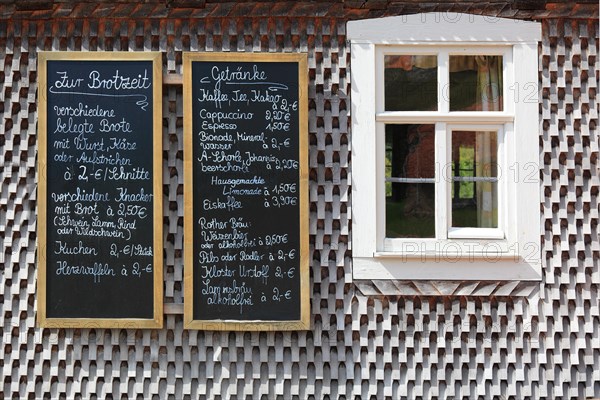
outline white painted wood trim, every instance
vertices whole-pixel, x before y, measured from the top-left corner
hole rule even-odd
[[[541,40],[541,27],[540,23],[517,20],[460,13],[444,12],[438,12],[388,17],[376,19],[350,21],[347,25],[347,37],[355,43],[366,42],[376,44],[404,44],[429,42],[446,43],[466,42],[471,43],[536,43]]]
[[[515,65],[513,61],[513,48],[511,47],[506,51],[504,52],[503,57],[504,83],[503,81],[503,108],[504,112],[510,115],[515,115],[515,106],[514,91],[517,86],[515,86],[515,75],[514,73]]]
[[[398,258],[415,257],[419,254],[435,254],[458,253],[475,256],[478,254],[512,254],[516,256],[521,255],[519,243],[515,242],[510,242],[505,239],[500,240],[491,238],[438,239],[430,238],[423,239],[419,238],[388,238],[385,239],[383,248],[373,253],[372,257],[393,257]],[[529,254],[532,251],[526,251],[528,260],[532,258]]]
[[[387,252],[376,252],[373,256],[374,259],[399,259],[403,261],[416,260],[421,260],[426,263],[427,259],[433,261],[438,261],[445,258],[452,259],[461,259],[461,258],[486,261],[488,259],[492,260],[501,259],[518,259],[519,255],[517,252],[509,251],[497,251],[494,249],[489,249],[488,251],[482,250],[475,252],[469,249],[469,253],[461,251],[458,247],[445,251],[439,251],[417,250],[417,247],[412,247],[410,252],[399,255],[397,253]],[[452,244],[455,245],[458,243],[453,241]]]
[[[495,123],[504,123],[513,121],[514,115],[503,112],[450,112],[446,113],[438,112],[383,112],[376,115],[377,122],[392,123],[427,123],[440,122],[468,124]]]
[[[380,279],[395,280],[427,280],[504,281],[510,280],[529,281],[540,281],[540,275],[536,262],[529,262],[517,256],[509,254],[505,257],[493,254],[482,257],[472,257],[467,254],[460,257],[453,253],[438,253],[433,255],[419,254],[413,258],[392,257],[388,258],[381,257],[375,258],[371,257],[367,258],[353,257],[353,278],[357,280],[363,279],[376,280]]]
[[[496,239],[500,240],[506,238],[503,229],[493,228],[466,228],[448,227],[448,238],[453,239]]]
[[[515,147],[517,147],[518,139],[514,130],[514,123],[508,123],[504,125],[504,132],[502,144],[503,152],[503,159],[502,170],[499,174],[499,188],[503,186],[505,194],[503,198],[509,208],[511,204],[518,204],[518,188],[514,180],[514,173],[511,169],[518,165]],[[499,213],[499,223],[502,222],[507,240],[512,243],[516,243],[518,239],[516,233],[519,222],[517,218],[517,212],[515,208],[514,212],[507,212]]]
[[[447,130],[447,125],[444,123],[435,123],[435,153],[436,170],[437,176],[436,176],[435,199],[436,210],[435,215],[436,220],[435,229],[437,239],[447,239],[447,227],[449,223],[449,211],[451,206],[449,192],[449,186],[443,182],[448,181],[451,175],[451,167],[448,161],[451,149],[450,144],[450,139]]]
[[[386,234],[386,215],[385,178],[385,124],[378,122],[376,124],[376,152],[377,156],[376,163],[376,174],[375,178],[376,182],[376,192],[373,193],[377,210],[376,211],[376,219],[372,222],[376,224],[376,229],[377,234],[375,247],[370,254],[374,254],[379,249],[383,248],[383,244]]]
[[[537,103],[537,43],[541,37],[541,27],[539,23],[497,19],[463,14],[445,13],[434,23],[435,13],[348,22],[352,59],[352,136],[353,254],[355,279],[541,280],[541,253],[539,229],[539,179]],[[474,130],[478,125],[499,126],[499,161],[506,179],[500,181],[503,206],[515,211],[499,213],[499,229],[482,234],[488,238],[447,240],[447,229],[444,236],[439,231],[436,239],[385,239],[384,138],[386,123],[436,123],[436,131],[447,124],[462,125]],[[438,112],[383,112],[383,54],[419,54],[438,53],[438,86],[447,81],[447,54],[499,54],[503,56],[504,78],[504,112],[448,112],[448,99],[442,98],[441,88],[438,97]],[[450,149],[439,149],[436,135],[436,159],[450,159]],[[525,180],[524,174],[534,167],[535,179]],[[494,262],[483,251],[493,245]],[[437,202],[435,206],[448,210],[449,204]],[[440,219],[436,224],[448,227],[448,222]],[[510,180],[512,167],[516,181]],[[465,236],[457,231],[450,235]],[[452,255],[452,261],[443,257]],[[399,44],[403,46],[386,47]]]
[[[364,168],[365,165],[373,165],[377,158],[376,151],[375,98],[375,50],[373,45],[352,45],[351,65],[352,89],[351,93],[352,137],[351,149],[352,153],[352,191],[353,205],[352,210],[353,238],[352,243],[353,255],[360,257],[371,257],[375,250],[377,233],[376,229],[377,209],[374,196],[377,191],[376,168]]]
[[[441,47],[438,53],[438,114],[445,115],[449,113],[450,96],[449,65],[449,53],[448,49]]]
[[[514,60],[519,60],[519,68],[514,68],[515,78],[515,84],[523,86],[522,96],[515,101],[515,116],[513,141],[510,145],[514,151],[515,157],[515,169],[520,172],[514,177],[516,181],[514,197],[516,202],[519,206],[516,210],[516,239],[522,247],[522,251],[533,248],[538,249],[537,254],[541,259],[540,221],[540,189],[539,140],[538,85],[537,81],[538,73],[537,45],[522,44],[514,46]],[[526,88],[536,88],[528,94]],[[541,273],[541,260],[538,262]]]
[[[505,231],[507,225],[504,222],[505,215],[515,214],[514,209],[517,207],[507,201],[508,196],[506,184],[506,176],[502,176],[502,171],[507,170],[507,165],[505,161],[504,146],[502,146],[505,137],[503,125],[489,124],[455,124],[451,125],[447,125],[448,144],[447,164],[452,162],[451,151],[452,131],[492,131],[496,132],[498,146],[496,155],[498,167],[498,228],[464,228],[452,227],[450,217],[447,225],[448,233],[448,238],[459,239],[496,239],[500,240],[506,238]],[[449,173],[447,181],[448,186],[452,185],[453,181]],[[448,195],[449,203],[448,213],[451,214],[451,199]]]

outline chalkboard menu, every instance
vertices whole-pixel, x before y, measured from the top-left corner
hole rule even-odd
[[[185,140],[184,154],[185,170],[185,254],[184,317],[186,327],[198,329],[244,330],[294,330],[309,329],[307,122],[307,67],[306,54],[184,53],[184,114],[188,117],[184,124]]]
[[[39,119],[38,264],[38,321],[42,327],[116,327],[139,328],[161,327],[163,319],[162,232],[162,141],[161,137],[162,57],[160,53],[98,53],[40,52],[39,57]]]

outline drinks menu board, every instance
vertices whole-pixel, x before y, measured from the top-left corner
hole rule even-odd
[[[163,322],[162,227],[162,122],[162,57],[160,53],[104,53],[40,52],[39,57],[39,118],[38,265],[38,321],[42,327],[119,327],[141,328],[161,327]]]
[[[307,121],[307,62],[304,54],[184,53],[184,87],[185,141],[184,154],[185,172],[185,260],[184,313],[185,325],[190,328],[236,330],[296,330],[309,329]]]

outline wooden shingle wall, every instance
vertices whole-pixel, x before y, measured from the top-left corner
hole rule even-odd
[[[598,120],[599,36],[597,20],[544,20],[540,55],[540,88],[541,234],[543,238],[544,277],[538,289],[526,297],[470,296],[366,295],[352,283],[349,109],[350,56],[345,36],[345,19],[332,17],[211,17],[135,19],[114,18],[24,19],[0,20],[0,166],[0,241],[0,310],[2,341],[0,348],[0,398],[235,398],[301,399],[310,398],[455,398],[600,398],[600,248],[598,234]],[[181,51],[233,51],[308,52],[310,73],[309,106],[310,224],[312,330],[305,332],[216,332],[183,330],[179,304],[183,302],[183,103],[181,86],[164,85],[163,133],[164,163],[165,328],[161,330],[36,329],[36,184],[41,173],[36,166],[37,50],[100,51],[162,51],[166,73],[181,73]]]

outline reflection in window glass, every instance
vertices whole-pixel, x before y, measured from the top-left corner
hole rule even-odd
[[[452,198],[452,227],[498,228],[498,185],[497,162],[497,132],[493,131],[480,132],[470,131],[453,131],[452,136],[452,171],[453,181],[451,194]]]
[[[489,56],[481,55],[477,56],[451,55],[449,59],[450,63],[450,111],[503,111],[503,105],[502,96],[503,90],[502,56]]]
[[[437,110],[437,56],[429,55],[386,55],[384,58],[385,70],[384,74],[385,90],[385,111],[433,111]]]
[[[396,124],[386,125],[385,133],[386,153],[385,167],[386,191],[386,237],[393,238],[431,238],[435,236],[435,156],[434,152],[435,140],[435,130],[433,124],[422,125]]]
[[[435,203],[434,184],[419,184],[405,183],[407,184],[394,183],[396,196],[389,198],[386,202],[386,237],[391,238],[431,238],[435,237]]]

